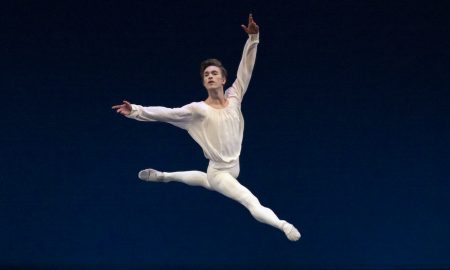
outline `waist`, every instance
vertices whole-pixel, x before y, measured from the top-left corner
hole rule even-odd
[[[210,160],[209,162],[209,166],[216,169],[229,169],[234,167],[239,166],[239,159],[235,159],[237,160],[228,161],[230,162],[218,161]]]

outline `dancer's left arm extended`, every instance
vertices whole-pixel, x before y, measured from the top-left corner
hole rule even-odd
[[[259,42],[259,27],[254,20],[252,14],[250,14],[248,20],[248,26],[240,25],[249,36],[244,47],[243,54],[239,66],[237,73],[237,77],[232,85],[230,91],[231,89],[241,102],[247,89],[252,75],[253,69],[255,63],[257,50],[257,46]]]

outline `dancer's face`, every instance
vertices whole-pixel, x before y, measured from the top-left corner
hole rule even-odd
[[[209,66],[204,70],[203,75],[203,83],[206,89],[212,89],[224,87],[226,80],[222,75],[220,68],[215,66]]]

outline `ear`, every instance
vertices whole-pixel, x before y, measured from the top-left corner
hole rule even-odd
[[[225,85],[226,81],[226,79],[224,78],[222,78],[222,85]]]

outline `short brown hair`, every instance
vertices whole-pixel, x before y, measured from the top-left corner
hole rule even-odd
[[[218,59],[208,59],[201,62],[200,69],[200,75],[203,80],[203,78],[205,69],[210,66],[214,66],[218,67],[221,71],[222,75],[226,80],[228,75],[227,71],[222,64]]]

